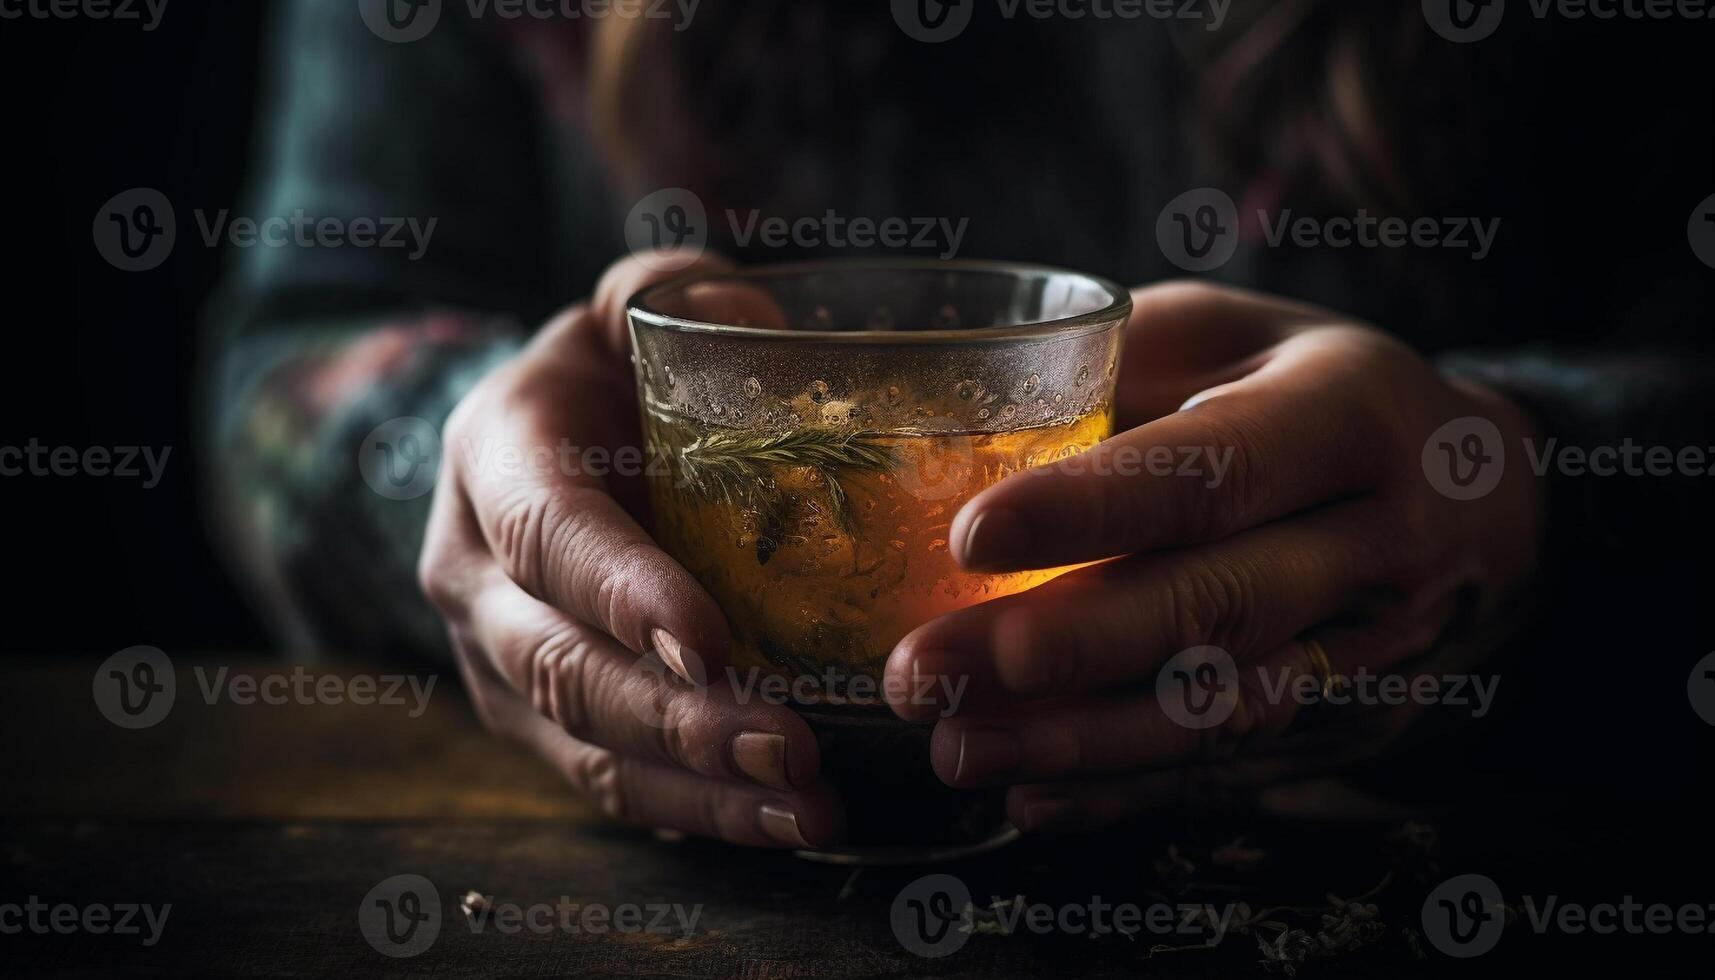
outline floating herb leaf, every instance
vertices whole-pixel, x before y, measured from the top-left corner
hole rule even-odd
[[[882,471],[895,464],[894,450],[878,441],[883,433],[867,432],[841,433],[824,429],[804,428],[774,433],[743,430],[723,430],[694,434],[683,424],[663,423],[662,429],[675,429],[663,440],[684,484],[706,497],[753,509],[764,515],[763,525],[770,528],[780,527],[779,512],[785,503],[773,476],[775,467],[802,467],[814,471],[826,486],[833,518],[842,530],[851,530],[850,500],[838,476],[844,470]],[[767,560],[759,549],[759,561]]]

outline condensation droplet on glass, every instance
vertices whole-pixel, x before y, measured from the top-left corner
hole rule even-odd
[[[901,399],[901,393],[898,385],[890,385],[886,390],[886,403],[890,406],[897,405]]]
[[[1114,359],[1110,359],[1107,363],[1106,370],[1106,375],[1111,378],[1114,374],[1116,369],[1116,362]]]
[[[1085,385],[1089,378],[1090,372],[1087,365],[1080,365],[1078,372],[1075,379],[1075,385],[1081,387]]]
[[[1053,397],[1053,403],[1057,405],[1063,403],[1063,394],[1057,392]]]
[[[809,395],[812,401],[818,404],[825,402],[829,396],[829,388],[825,381],[819,380],[814,380],[809,387]]]
[[[1001,408],[1001,417],[1004,419],[1012,419],[1017,413],[1017,406],[1013,404],[1007,404]]]
[[[668,389],[674,389],[676,382],[675,376],[671,366],[667,365],[663,369],[666,385]]]
[[[812,330],[826,330],[832,327],[832,317],[830,312],[825,306],[817,306],[808,317],[805,324],[805,329]]]
[[[758,379],[754,377],[749,377],[743,383],[743,390],[746,396],[753,399],[759,396],[761,392],[761,385]]]
[[[955,390],[956,396],[962,400],[970,400],[978,393],[978,385],[973,380],[963,380],[956,386]]]
[[[1026,378],[1023,384],[1023,390],[1025,394],[1034,394],[1038,389],[1040,385],[1040,380],[1039,375],[1035,373],[1031,373]]]
[[[986,420],[990,417],[991,413],[989,409],[983,408],[976,413],[976,417],[979,421]]]

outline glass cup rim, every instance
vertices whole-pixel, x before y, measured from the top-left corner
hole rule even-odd
[[[954,259],[868,258],[781,262],[723,270],[706,270],[653,283],[632,294],[625,303],[627,319],[678,332],[766,338],[784,342],[878,343],[899,345],[967,343],[1080,336],[1113,325],[1123,325],[1133,304],[1129,292],[1104,277],[1045,264],[997,260]],[[846,331],[773,329],[695,320],[661,312],[649,305],[649,297],[661,291],[684,288],[702,282],[810,275],[851,270],[1065,276],[1086,282],[1107,295],[1110,302],[1095,310],[1051,319],[988,327],[909,331],[858,330]]]

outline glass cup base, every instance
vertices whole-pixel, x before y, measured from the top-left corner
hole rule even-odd
[[[905,722],[883,708],[799,705],[796,709],[816,734],[821,753],[821,771],[846,804],[847,831],[839,844],[821,850],[797,852],[804,859],[824,863],[860,866],[904,865],[949,861],[995,850],[1016,840],[1020,833],[1006,820],[1004,788],[961,790],[946,786],[933,772],[928,751],[933,724]]]

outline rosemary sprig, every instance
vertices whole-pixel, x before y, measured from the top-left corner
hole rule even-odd
[[[804,428],[778,433],[720,429],[696,437],[673,452],[684,482],[706,496],[762,510],[777,510],[781,499],[772,474],[775,467],[803,467],[814,471],[826,485],[832,514],[843,531],[851,528],[850,500],[837,474],[845,470],[880,471],[895,465],[894,450],[876,441],[880,434],[869,432],[840,433],[823,429]]]

